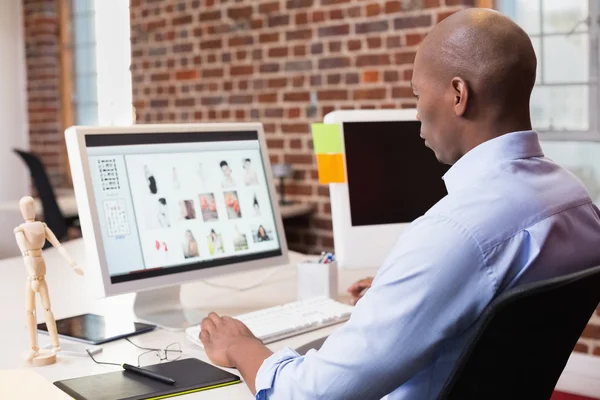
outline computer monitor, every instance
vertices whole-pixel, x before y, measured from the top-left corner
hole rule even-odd
[[[88,263],[85,267],[88,282],[99,297],[136,292],[134,311],[140,319],[169,328],[180,329],[200,321],[204,314],[182,308],[179,296],[180,284],[230,273],[286,264],[288,260],[286,240],[276,198],[262,125],[258,123],[223,123],[219,124],[137,125],[128,127],[70,127],[65,134],[75,192]]]
[[[379,267],[408,224],[420,216],[447,194],[442,177],[449,167],[439,162],[420,136],[420,122],[416,120],[416,109],[398,110],[353,110],[335,111],[326,115],[324,123],[340,125],[345,156],[346,183],[330,184],[330,191],[334,241],[336,258],[341,268]]]

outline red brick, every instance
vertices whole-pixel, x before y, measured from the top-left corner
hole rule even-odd
[[[261,13],[269,14],[270,13],[274,13],[279,12],[280,8],[278,0],[273,2],[260,4],[258,10]]]
[[[204,50],[207,49],[218,49],[222,48],[222,40],[220,39],[214,39],[210,40],[202,41],[200,43],[200,49]]]
[[[347,44],[348,46],[348,50],[352,51],[359,50],[361,49],[362,45],[361,41],[359,40],[349,40]]]
[[[379,82],[379,75],[380,77],[379,71],[373,70],[366,70],[368,71],[363,71],[362,76],[362,82],[367,83],[374,83]]]
[[[342,78],[341,74],[337,73],[333,74],[331,74],[327,75],[327,84],[334,85],[340,84],[341,82],[341,78]]]
[[[414,63],[414,59],[416,54],[415,52],[399,52],[394,55],[395,63],[398,65],[406,64],[410,64]]]
[[[282,88],[287,86],[287,78],[283,77],[285,78],[277,78],[269,79],[267,83],[267,86],[270,88]]]
[[[287,112],[287,118],[293,119],[298,118],[300,117],[301,113],[301,112],[300,108],[290,108]]]
[[[351,0],[321,0],[321,5],[332,5],[337,4],[350,3]]]
[[[309,196],[313,194],[313,186],[306,184],[292,183],[285,186],[286,194],[293,195],[298,195]],[[312,164],[312,156],[301,155],[293,154],[286,154],[284,158],[286,163],[299,164]],[[309,163],[308,158],[311,158]]]
[[[291,124],[285,123],[281,125],[281,131],[284,133],[308,133],[309,131],[309,124],[305,123],[295,123]]]
[[[197,70],[184,70],[176,72],[176,80],[188,80],[197,79],[198,75],[198,74]]]
[[[288,163],[297,164],[312,165],[314,161],[314,155],[308,154],[286,154],[284,158],[285,162]],[[310,188],[310,192],[306,194],[312,194],[312,186],[306,185],[305,186]],[[289,193],[292,194],[291,190]],[[287,191],[287,186],[286,189]]]
[[[403,79],[407,81],[411,81],[412,80],[413,70],[411,69],[404,71],[403,75]]]
[[[598,325],[588,324],[585,328],[581,336],[583,338],[600,339],[600,326]]]
[[[316,228],[331,231],[332,229],[332,221],[329,219],[324,219],[317,218],[313,219],[313,224],[314,224]]]
[[[254,70],[253,66],[251,65],[237,65],[235,66],[231,66],[230,69],[230,75],[233,76],[245,75],[249,75],[253,74]]]
[[[586,345],[582,343],[576,343],[576,344],[573,350],[575,352],[584,353],[588,353],[589,351],[589,347]],[[596,347],[594,350],[593,354],[596,355],[600,355],[600,348]]]
[[[363,34],[381,32],[386,32],[388,29],[388,20],[377,21],[364,23],[356,23],[355,30],[356,34]]]
[[[346,24],[342,25],[338,25],[323,27],[318,28],[318,31],[319,37],[338,36],[344,36],[349,35],[350,29],[350,25]]]
[[[360,77],[358,73],[347,73],[345,78],[346,84],[355,84],[359,83]]]
[[[304,86],[305,77],[303,76],[296,76],[292,78],[292,86],[295,87],[300,87]]]
[[[409,46],[414,46],[419,45],[423,38],[424,37],[420,34],[407,34],[406,37],[406,45]]]
[[[384,82],[395,82],[399,80],[399,72],[396,70],[387,70],[389,71],[384,71]]]
[[[357,18],[361,16],[362,16],[362,7],[360,6],[355,6],[347,9],[347,15],[351,18]]]
[[[288,15],[278,15],[276,16],[270,16],[268,19],[268,26],[272,28],[273,27],[284,26],[289,25],[290,20],[290,16]]]
[[[268,56],[272,58],[276,58],[287,57],[288,55],[288,47],[276,47],[268,50]]]
[[[252,6],[243,6],[245,7],[240,7],[230,8],[227,10],[227,14],[229,18],[234,19],[247,19],[252,16],[253,13]]]
[[[402,7],[401,2],[397,0],[392,0],[394,1],[387,1],[385,5],[385,13],[390,14],[390,13],[394,13],[402,11]]]
[[[432,24],[432,20],[430,15],[420,15],[418,16],[408,16],[396,18],[394,21],[394,29],[398,30],[399,29],[403,29],[421,27],[430,27]]]
[[[236,36],[229,39],[229,46],[231,47],[252,45],[254,41],[253,37],[251,36]]]
[[[312,6],[314,2],[314,0],[287,0],[286,4],[286,8],[288,9],[307,8]]]
[[[348,91],[346,90],[324,90],[322,91],[318,91],[318,99],[321,101],[344,100],[348,100]]]
[[[146,27],[147,31],[152,31],[161,28],[166,27],[166,19],[162,19],[157,21],[152,21],[148,23]]]
[[[186,98],[184,99],[176,99],[175,102],[175,106],[178,107],[191,107],[195,105],[195,99],[193,98]]]
[[[158,81],[166,81],[170,79],[170,74],[168,73],[157,73],[151,75],[151,81],[155,82]]]
[[[411,87],[406,86],[406,87],[400,86],[402,87],[393,87],[392,90],[392,98],[413,98],[414,96],[413,92]]]
[[[280,68],[279,69],[279,64],[274,63],[271,63],[267,64],[261,64],[259,68],[260,73],[271,73],[278,72]]]
[[[440,22],[451,15],[455,13],[455,11],[446,12],[448,11],[444,12],[441,12],[437,13],[436,17],[436,22],[438,23]]]
[[[251,104],[253,100],[253,96],[251,95],[233,95],[229,97],[229,103],[232,104]],[[244,82],[247,84],[247,81]]]
[[[262,43],[268,43],[275,42],[279,41],[279,33],[275,32],[271,33],[268,33],[260,34],[259,38],[259,42]]]
[[[342,47],[342,42],[338,41],[334,41],[329,43],[329,49],[330,53],[336,53],[341,51]]]
[[[375,16],[381,13],[381,7],[379,3],[377,1],[376,3],[372,3],[367,5],[366,10],[366,16],[369,17],[371,16]]]
[[[440,0],[423,0],[423,8],[432,8],[439,7],[440,5]]]
[[[172,25],[176,26],[181,25],[188,24],[192,22],[192,16],[190,15],[184,15],[186,16],[182,16],[174,18],[173,17],[172,24]]]
[[[367,44],[369,49],[376,49],[381,47],[382,45],[382,41],[381,37],[369,37],[371,38],[367,38]]]
[[[295,56],[305,56],[307,52],[306,46],[304,45],[297,45],[296,47],[295,45],[293,51]]]
[[[268,108],[264,110],[264,117],[269,118],[283,118],[283,109],[281,108]]]
[[[330,194],[329,187],[327,186],[319,186],[317,191],[319,196],[321,197],[325,197],[329,198]]]
[[[258,102],[261,103],[276,103],[277,101],[277,94],[275,93],[270,93],[268,94],[260,94],[258,97]]]
[[[207,21],[211,21],[220,20],[221,18],[221,11],[219,10],[215,10],[213,11],[203,12],[199,14],[199,21],[205,22]]]
[[[284,147],[284,140],[282,139],[278,139],[270,138],[268,139],[267,140],[267,147],[270,149],[283,149]]]
[[[312,16],[312,22],[314,23],[323,22],[325,19],[325,14],[324,12],[319,10],[320,11],[313,11]]]
[[[386,98],[386,88],[371,88],[367,89],[358,89],[354,90],[353,95],[353,100],[377,100]]]
[[[333,9],[329,11],[329,19],[332,20],[340,20],[344,19],[344,15],[343,10],[339,9]]]
[[[299,139],[293,139],[289,141],[289,145],[291,149],[297,150],[302,149],[302,141]],[[302,171],[297,171],[300,172],[304,172]]]
[[[387,52],[382,54],[378,54],[362,55],[357,57],[356,62],[357,67],[372,66],[382,66],[391,64],[390,56]]]
[[[312,38],[313,34],[312,29],[302,29],[304,30],[290,31],[286,32],[286,41],[301,40],[309,40]]]
[[[284,94],[284,101],[297,102],[305,102],[310,100],[310,94],[307,92],[288,92]]]
[[[475,0],[446,0],[445,2],[447,6],[454,6],[458,5],[475,6]]]
[[[308,14],[307,12],[303,12],[296,15],[295,20],[296,25],[303,25],[308,24]]]
[[[350,58],[346,57],[334,57],[330,58],[324,58],[319,60],[319,69],[345,68],[350,66]]]

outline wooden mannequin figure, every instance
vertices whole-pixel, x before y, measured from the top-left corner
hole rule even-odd
[[[56,352],[60,351],[56,323],[51,308],[48,289],[45,279],[46,267],[42,252],[42,248],[46,240],[50,242],[74,269],[77,274],[84,275],[82,271],[71,258],[51,230],[43,223],[35,220],[35,203],[33,197],[25,196],[20,201],[20,209],[25,222],[13,230],[16,240],[24,259],[28,277],[26,284],[26,299],[27,325],[31,348],[24,356],[27,363],[34,366],[40,366],[52,364],[56,361]],[[37,344],[37,329],[35,307],[35,293],[39,293],[45,313],[45,320],[53,347],[51,351],[40,350]]]

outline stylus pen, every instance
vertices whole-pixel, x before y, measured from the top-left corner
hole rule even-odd
[[[128,364],[124,363],[126,364],[122,364],[122,367],[126,370],[133,372],[146,377],[160,381],[164,383],[170,384],[174,384],[177,382],[173,379],[156,373],[155,372]]]

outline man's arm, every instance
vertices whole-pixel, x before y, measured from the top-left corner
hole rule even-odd
[[[83,270],[77,266],[76,262],[72,259],[68,253],[62,246],[52,231],[48,228],[46,224],[44,223],[45,232],[46,238],[58,251],[61,256],[65,259],[78,275],[83,275]]]
[[[424,217],[415,223],[389,255],[374,280],[373,285],[358,303],[349,321],[330,336],[319,351],[309,351],[303,358],[289,348],[269,356],[265,348],[245,338],[244,330],[238,326],[233,335],[227,324],[205,321],[208,335],[222,338],[207,348],[207,353],[213,362],[239,368],[250,388],[257,391],[257,398],[266,399],[311,398],[342,398],[346,399],[379,398],[389,393],[432,365],[444,341],[461,334],[476,320],[495,294],[495,282],[485,264],[480,248],[465,230],[452,221],[441,217]],[[223,359],[217,358],[220,353],[228,356]],[[256,374],[254,388],[251,381]]]

